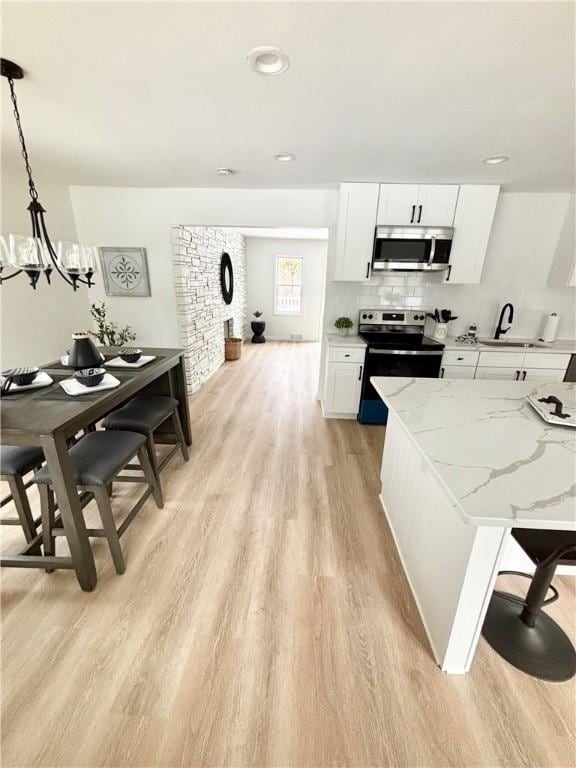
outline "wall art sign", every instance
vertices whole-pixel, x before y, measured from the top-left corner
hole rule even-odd
[[[134,247],[101,247],[100,252],[102,272],[105,289],[107,296],[121,296],[146,297],[151,296],[146,249]]]

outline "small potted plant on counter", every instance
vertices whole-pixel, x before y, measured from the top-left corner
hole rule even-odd
[[[264,333],[266,325],[265,321],[258,319],[261,318],[263,313],[257,309],[253,314],[256,320],[251,321],[251,328],[253,332],[252,343],[265,343],[266,340],[264,336]]]
[[[435,309],[433,313],[427,313],[427,316],[435,320],[436,324],[434,333],[434,337],[438,339],[446,339],[448,328],[448,323],[458,319],[458,317],[453,315],[450,309]]]
[[[334,324],[337,329],[339,334],[343,336],[347,336],[353,327],[353,321],[349,317],[344,316],[337,318]]]

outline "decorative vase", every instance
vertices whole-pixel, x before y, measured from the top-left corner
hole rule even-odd
[[[348,327],[344,328],[337,328],[339,335],[344,336],[344,337],[349,335],[349,333],[350,329]]]
[[[447,323],[436,323],[434,334],[434,338],[441,340],[445,339],[447,335],[448,325]]]
[[[72,333],[72,345],[70,349],[68,360],[68,365],[76,370],[80,370],[86,368],[99,367],[102,362],[102,356],[87,333],[84,332]]]
[[[252,343],[265,343],[266,340],[263,334],[265,329],[266,325],[265,321],[256,320],[258,321],[251,321],[251,328],[253,332]]]

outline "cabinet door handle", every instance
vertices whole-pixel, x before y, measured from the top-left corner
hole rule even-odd
[[[440,373],[439,378],[443,378],[444,376],[445,370],[442,366],[440,369]]]
[[[367,280],[370,277],[371,261],[367,262],[366,277]]]
[[[526,380],[527,372],[525,369],[522,373],[522,381],[524,381]]]
[[[458,357],[457,360],[459,361],[461,361],[465,358],[461,357]]]
[[[448,282],[450,279],[451,271],[452,267],[453,266],[449,265],[446,273],[445,282]]]
[[[410,223],[414,223],[415,212],[416,210],[416,205],[412,205],[412,213]]]
[[[519,380],[520,372],[519,370],[516,370],[515,375],[515,379],[513,380]]]
[[[363,367],[361,364],[359,371],[358,381],[362,379]]]
[[[350,354],[347,354],[347,353],[343,356],[346,357],[350,357]]]
[[[417,223],[419,223],[421,222],[422,210],[423,206],[421,205],[419,205],[419,211]]]

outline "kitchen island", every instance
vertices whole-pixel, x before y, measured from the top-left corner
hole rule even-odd
[[[556,395],[568,406],[574,407],[576,388],[574,384],[558,383],[534,385],[528,382],[392,378],[375,377],[370,380],[389,409],[381,473],[381,501],[435,657],[443,672],[460,674],[469,670],[498,571],[502,569],[511,527],[576,530],[576,430],[549,425],[538,416],[526,400],[526,395]]]

